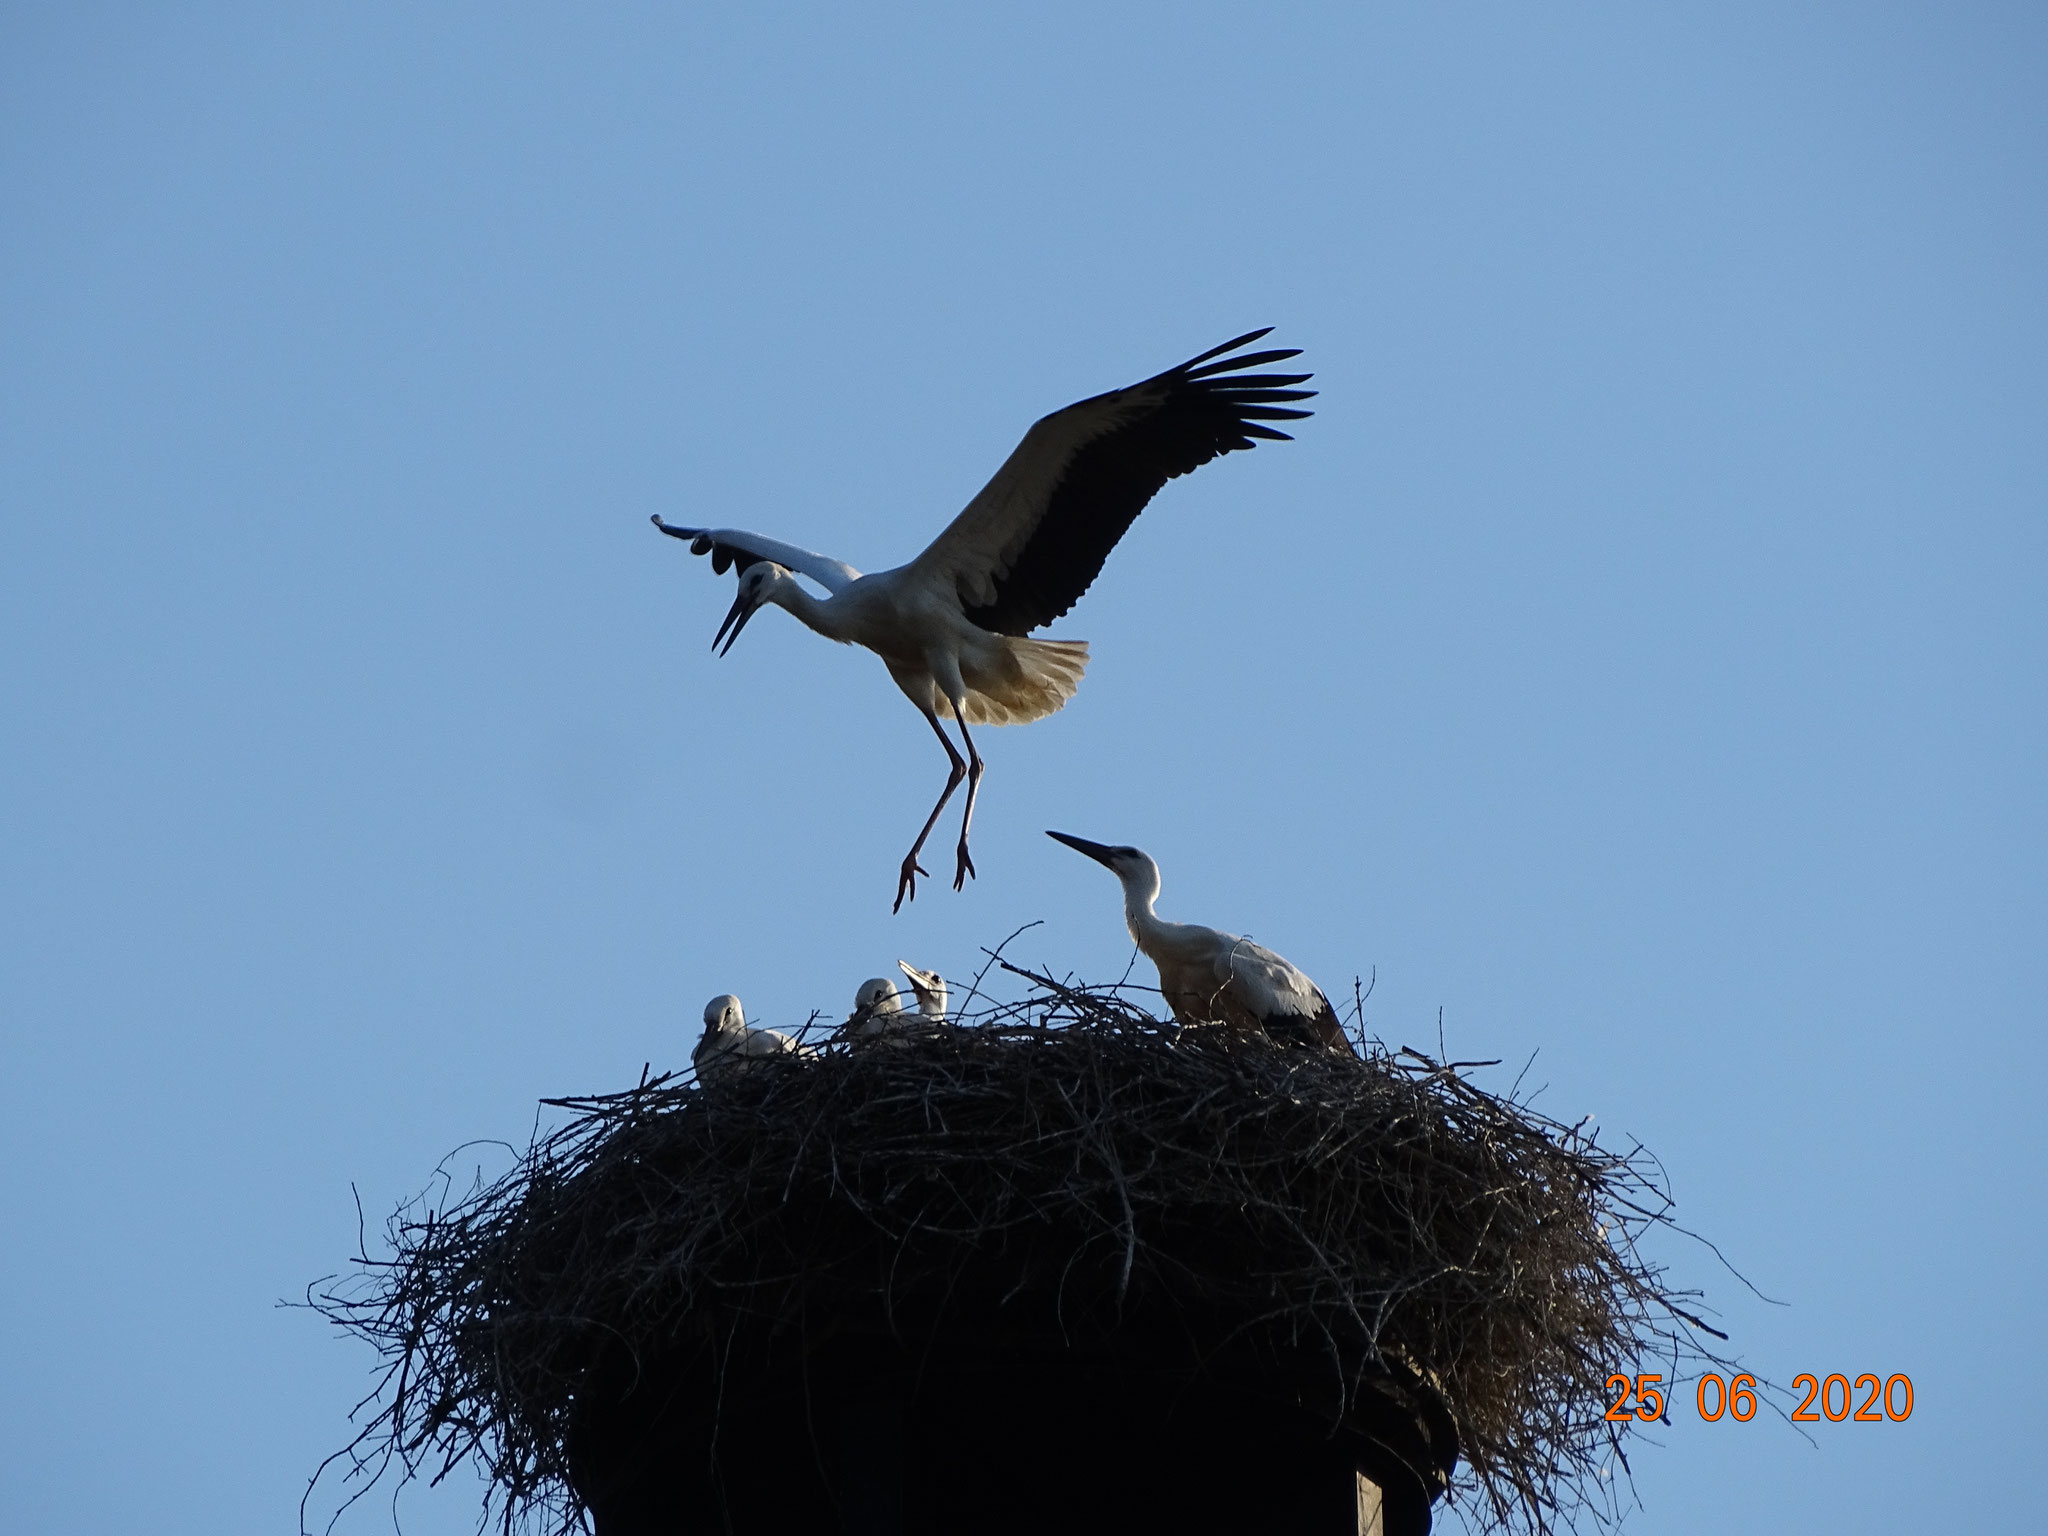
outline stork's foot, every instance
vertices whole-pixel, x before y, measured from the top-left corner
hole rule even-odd
[[[915,900],[915,880],[918,875],[924,875],[929,879],[929,872],[924,870],[917,862],[916,850],[905,856],[899,871],[899,886],[891,914],[898,912],[906,899]]]
[[[968,850],[967,842],[963,839],[957,847],[957,858],[956,875],[953,888],[957,891],[963,890],[966,879],[977,875]]]

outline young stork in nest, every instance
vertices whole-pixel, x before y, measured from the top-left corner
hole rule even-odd
[[[922,1019],[933,1025],[945,1023],[949,997],[947,984],[937,972],[920,969],[899,958],[897,965],[911,984]]]
[[[1328,999],[1306,974],[1275,953],[1243,937],[1207,927],[1161,920],[1153,910],[1162,885],[1158,864],[1136,847],[1103,845],[1057,831],[1046,835],[1100,862],[1118,877],[1124,889],[1126,924],[1137,946],[1158,968],[1160,988],[1175,1018],[1184,1025],[1219,1022],[1244,1030],[1258,1030],[1279,1041],[1317,1044],[1333,1051],[1356,1055]]]
[[[901,1044],[914,1037],[927,1035],[945,1019],[948,995],[945,983],[935,972],[925,971],[898,960],[898,966],[910,981],[919,1006],[916,1015],[908,1012],[896,983],[886,977],[876,977],[863,982],[857,991],[854,1010],[839,1030],[840,1036],[861,1043],[883,1042]]]
[[[861,1044],[880,1043],[901,1043],[907,1032],[907,1018],[899,990],[893,981],[885,977],[874,977],[863,982],[857,990],[853,1011],[836,1032],[842,1037]]]
[[[653,524],[711,559],[714,572],[739,571],[739,592],[711,644],[724,655],[762,606],[780,606],[819,635],[874,651],[942,743],[950,764],[948,781],[900,868],[894,911],[914,895],[923,845],[963,777],[969,785],[956,855],[955,890],[974,874],[968,839],[984,765],[967,725],[1025,723],[1058,711],[1078,688],[1089,656],[1086,642],[1027,638],[1067,612],[1088,589],[1130,524],[1166,481],[1259,440],[1289,440],[1269,422],[1309,416],[1291,404],[1313,394],[1297,388],[1310,374],[1243,372],[1295,357],[1296,349],[1237,352],[1269,333],[1259,329],[1138,384],[1078,402],[1040,420],[968,506],[911,563],[866,576],[839,560],[745,531]],[[941,719],[955,721],[967,757],[954,748]],[[830,594],[819,599],[798,582],[801,574]]]
[[[741,1001],[730,993],[712,998],[704,1007],[704,1033],[692,1053],[692,1062],[700,1083],[724,1082],[748,1067],[753,1059],[785,1054],[808,1055],[815,1054],[784,1033],[770,1029],[757,1029],[746,1026]]]

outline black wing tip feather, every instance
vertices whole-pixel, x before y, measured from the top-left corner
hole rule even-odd
[[[1237,370],[1265,365],[1300,355],[1299,349],[1257,351],[1236,357],[1225,357],[1198,368],[1185,365],[1175,372],[1177,386],[1195,390],[1229,412],[1232,425],[1240,435],[1236,441],[1216,445],[1222,453],[1254,447],[1254,440],[1293,440],[1287,433],[1254,425],[1259,422],[1302,420],[1314,414],[1311,410],[1296,408],[1295,403],[1315,398],[1319,391],[1296,388],[1313,378],[1313,373],[1242,373]]]
[[[1314,398],[1318,391],[1296,388],[1314,378],[1312,373],[1247,373],[1242,370],[1263,367],[1300,356],[1302,349],[1270,349],[1227,356],[1271,333],[1271,326],[1246,334],[1198,356],[1172,370],[1161,379],[1177,388],[1192,388],[1230,410],[1239,428],[1250,436],[1267,437],[1267,432],[1252,432],[1248,424],[1255,421],[1303,419],[1313,413],[1283,405]],[[1248,439],[1217,447],[1225,452],[1254,446]],[[1273,434],[1287,441],[1285,434]]]
[[[1184,365],[1176,371],[1191,379],[1202,379],[1284,361],[1302,355],[1301,349],[1277,349],[1230,357],[1224,357],[1200,367]]]
[[[1274,327],[1268,326],[1243,335],[1209,350],[1185,362],[1178,371],[1188,370],[1217,357],[1265,337]]]
[[[1187,360],[1170,371],[1174,375],[1191,378],[1200,378],[1286,360],[1301,355],[1300,348],[1272,349],[1235,356],[1226,356],[1269,335],[1274,328],[1269,326],[1242,335]]]

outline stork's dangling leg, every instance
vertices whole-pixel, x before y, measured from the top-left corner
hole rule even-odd
[[[968,766],[954,747],[933,711],[927,706],[922,711],[946,751],[950,764],[948,781],[911,849],[905,856],[899,871],[899,886],[892,913],[899,911],[905,898],[915,899],[915,876],[928,873],[918,864],[917,859],[934,825],[963,778],[968,776]],[[977,758],[974,778],[979,778],[980,766]],[[964,831],[962,853],[964,858]]]
[[[969,835],[980,782],[984,772],[984,764],[967,731],[963,699],[955,702],[955,716],[968,752],[968,788],[960,839],[956,850],[957,860],[954,887],[956,891],[963,889],[965,880],[976,874],[969,852]]]

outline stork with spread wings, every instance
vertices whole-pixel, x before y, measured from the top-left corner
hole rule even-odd
[[[1308,374],[1249,372],[1299,356],[1298,349],[1240,351],[1269,333],[1259,329],[1135,385],[1080,401],[1038,421],[985,487],[915,560],[866,576],[841,561],[744,531],[654,524],[711,559],[714,571],[738,570],[740,592],[711,643],[724,654],[760,607],[778,605],[821,636],[873,650],[931,726],[950,759],[948,782],[900,867],[895,908],[914,896],[919,854],[963,777],[969,789],[957,849],[955,890],[974,872],[968,839],[984,764],[967,726],[1029,722],[1060,709],[1077,689],[1088,659],[1087,642],[1029,638],[1032,632],[1063,616],[1092,584],[1112,548],[1166,481],[1259,440],[1289,440],[1272,422],[1303,418]],[[940,722],[957,722],[965,759]],[[808,577],[829,595],[815,597],[796,577]]]

